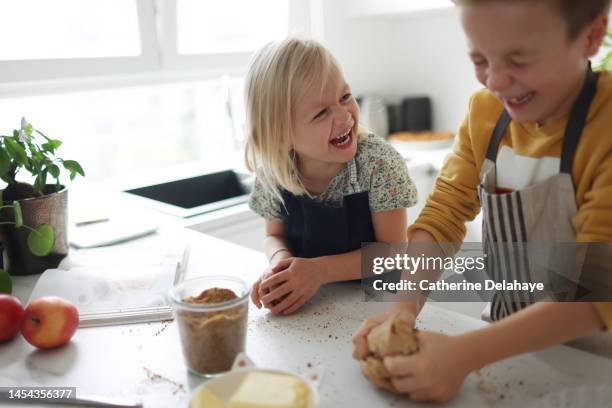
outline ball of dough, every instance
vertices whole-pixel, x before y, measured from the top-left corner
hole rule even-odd
[[[367,337],[367,342],[368,348],[371,354],[359,362],[363,373],[376,387],[382,388],[397,394],[399,392],[393,385],[390,379],[390,375],[384,365],[383,362],[384,357],[396,355],[410,355],[418,351],[418,344],[416,336],[416,331],[413,326],[413,322],[406,319],[396,313],[389,318],[384,322],[371,330]]]

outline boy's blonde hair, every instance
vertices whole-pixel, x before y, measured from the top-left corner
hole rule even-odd
[[[568,37],[570,41],[575,40],[581,31],[591,23],[596,17],[605,12],[609,12],[611,0],[519,0],[451,0],[458,5],[468,5],[481,4],[494,1],[501,2],[526,2],[545,1],[551,4],[560,14],[567,24],[568,30]]]
[[[278,42],[270,43],[255,54],[247,74],[245,84],[246,123],[247,141],[245,151],[246,168],[255,173],[266,189],[270,191],[282,202],[281,188],[297,195],[308,194],[300,180],[295,155],[292,149],[293,132],[292,127],[292,116],[296,103],[309,87],[322,80],[324,88],[328,73],[334,69],[340,70],[338,63],[328,50],[317,41],[290,37]]]

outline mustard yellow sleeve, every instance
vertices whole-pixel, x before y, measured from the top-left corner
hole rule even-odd
[[[585,168],[578,183],[577,200],[579,206],[577,214],[574,219],[577,233],[577,241],[587,243],[612,243],[612,153],[604,143],[591,144],[587,143],[584,147],[585,153],[577,157],[577,163]],[[611,250],[605,251],[597,260],[589,260],[597,265],[589,278],[591,283],[604,293],[604,296],[609,296],[612,286],[612,277],[610,269]],[[612,330],[612,302],[592,302],[604,325],[606,330]],[[606,247],[597,248],[599,252]],[[596,167],[592,163],[599,163]]]
[[[612,302],[592,302],[595,308],[601,318],[603,322],[605,327],[604,329],[608,331],[612,331]]]
[[[579,206],[577,214],[574,219],[574,224],[576,228],[578,242],[612,242],[612,151],[597,168],[590,173],[585,171],[583,175],[583,179],[578,183],[581,185],[588,185],[590,188],[581,196],[576,195]]]
[[[477,188],[479,181],[479,172],[473,152],[468,115],[460,128],[451,154],[447,157],[437,178],[432,192],[427,199],[426,204],[414,223],[408,229],[408,236],[409,240],[414,230],[421,229],[432,234],[437,242],[461,243],[465,237],[466,231],[465,223],[474,219],[480,209],[480,205],[477,194]]]

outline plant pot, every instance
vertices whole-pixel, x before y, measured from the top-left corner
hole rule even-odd
[[[16,228],[12,225],[1,225],[4,238],[5,253],[4,262],[5,269],[12,275],[24,275],[39,274],[48,269],[57,267],[61,260],[68,254],[67,221],[67,190],[63,185],[60,191],[50,193],[40,197],[17,200],[20,204],[24,224],[34,229],[44,224],[50,225],[55,233],[55,243],[50,253],[45,256],[37,256],[31,253],[27,241],[30,230],[24,227]],[[0,221],[14,222],[13,208],[5,208],[0,213]],[[55,185],[46,185],[42,192],[55,191]]]

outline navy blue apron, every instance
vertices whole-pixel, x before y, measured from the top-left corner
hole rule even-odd
[[[286,222],[286,235],[293,255],[297,257],[310,258],[346,253],[361,248],[362,243],[376,241],[369,204],[369,196],[367,191],[362,191],[357,180],[356,164],[354,158],[347,164],[349,171],[350,194],[344,196],[342,206],[335,207],[321,203],[305,194],[297,196],[285,191],[283,192],[284,206],[282,210],[283,216]]]

